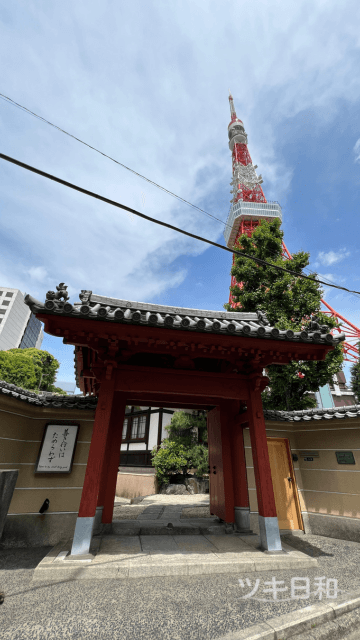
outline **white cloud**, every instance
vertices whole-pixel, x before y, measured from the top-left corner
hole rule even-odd
[[[360,162],[360,137],[355,144],[354,149],[353,149],[355,153],[355,162]]]
[[[139,0],[126,3],[63,0],[62,4],[45,3],[40,13],[32,3],[8,9],[8,19],[1,24],[0,55],[8,61],[2,70],[2,87],[14,99],[172,191],[224,219],[229,211],[231,158],[227,143],[228,108],[226,87],[231,86],[238,114],[244,121],[252,157],[264,179],[266,198],[283,201],[290,187],[293,170],[278,156],[275,129],[284,119],[318,107],[326,123],[335,119],[338,99],[353,102],[359,98],[360,88],[354,69],[360,38],[357,26],[360,16],[360,4],[344,0],[341,10],[336,0],[304,0],[291,4],[284,0],[241,3],[228,0],[225,13],[222,3],[208,0],[209,11],[204,11],[204,0],[183,0],[169,4]],[[197,255],[207,246],[149,223],[4,163],[1,200],[2,248],[0,268],[5,280],[43,299],[45,291],[64,280],[73,296],[82,288],[119,297],[149,301],[185,280],[186,270],[169,266],[186,253]],[[115,164],[51,128],[2,102],[0,110],[0,135],[3,152],[153,216],[214,240],[222,234],[222,226],[170,197]],[[353,19],[340,20],[342,11]]]
[[[322,251],[318,253],[317,259],[318,263],[315,263],[314,266],[318,266],[319,263],[326,266],[331,266],[331,265],[339,262],[349,256],[350,256],[350,252],[345,249],[341,249],[340,251],[336,252],[331,250],[327,252]]]
[[[36,267],[32,267],[28,269],[28,273],[32,279],[42,282],[46,279],[47,275],[47,271],[44,267],[40,266]]]
[[[345,278],[341,276],[332,274],[333,273],[320,274],[320,272],[317,276],[318,279],[326,281],[327,280],[335,284],[341,284],[345,282]]]

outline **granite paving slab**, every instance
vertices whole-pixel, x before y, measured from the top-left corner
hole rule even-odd
[[[70,556],[72,540],[63,541],[54,547],[37,566],[33,575],[33,582],[46,580],[57,582],[66,579],[75,580],[143,577],[173,575],[197,575],[215,573],[274,571],[300,567],[312,567],[317,564],[317,560],[288,545],[284,545],[284,555],[269,555],[258,549],[260,536],[252,536],[241,538],[234,535],[216,535],[207,537],[201,534],[184,536],[175,534],[165,535],[148,535],[118,536],[112,535],[94,538],[89,553],[85,556]]]

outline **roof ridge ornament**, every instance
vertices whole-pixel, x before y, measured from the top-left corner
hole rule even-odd
[[[89,303],[92,292],[93,291],[87,290],[81,290],[81,293],[79,294],[79,298],[83,304]]]
[[[60,284],[56,286],[56,292],[54,291],[48,291],[46,294],[46,300],[56,300],[60,301],[62,298],[65,303],[69,299],[69,295],[67,291],[67,285],[64,284],[66,283],[60,283]]]

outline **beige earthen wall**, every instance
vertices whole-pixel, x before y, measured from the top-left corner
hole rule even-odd
[[[146,473],[142,474],[133,472],[129,473],[119,472],[117,477],[116,496],[127,498],[135,498],[133,497],[152,495],[158,493],[158,487],[155,474]]]
[[[298,461],[293,463],[299,499],[305,531],[311,532],[315,534],[360,541],[360,418],[344,418],[340,419],[287,422],[266,421],[267,437],[288,438],[292,454],[298,454]],[[244,438],[251,512],[258,511],[249,430],[244,429]],[[335,451],[353,451],[356,465],[338,465]],[[299,456],[300,451],[317,451],[320,455],[312,461],[306,461]]]
[[[296,423],[295,431],[296,453],[302,450],[311,450],[319,452],[319,457],[310,462],[299,457],[299,463],[302,481],[301,487],[304,501],[308,512],[346,518],[360,518],[360,418],[348,418]],[[338,464],[335,453],[337,451],[352,451],[355,459],[355,465],[348,465]]]
[[[8,514],[38,513],[39,509],[47,497],[51,501],[47,513],[56,512],[77,512],[79,508],[94,420],[94,411],[70,409],[59,409],[34,406],[0,393],[0,469],[19,469],[18,478]],[[35,467],[45,427],[47,423],[79,424],[78,436],[71,473],[67,474],[34,474]]]

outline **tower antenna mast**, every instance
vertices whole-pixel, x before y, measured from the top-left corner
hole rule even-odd
[[[232,155],[231,205],[224,233],[226,243],[229,248],[233,248],[240,235],[247,234],[249,238],[262,220],[271,220],[278,217],[282,223],[282,213],[280,203],[267,201],[261,186],[263,181],[261,176],[256,173],[257,165],[253,165],[247,144],[248,140],[243,123],[237,116],[232,95],[229,89],[229,98],[231,119],[228,128],[229,147]],[[358,361],[359,355],[357,344],[360,340],[360,329],[337,312],[326,302],[322,298],[321,302],[323,306],[322,312],[336,319],[340,325],[331,331],[345,332],[347,340],[343,343],[344,347],[344,360],[353,363]],[[292,259],[291,254],[283,241],[283,259]],[[230,289],[229,303],[234,309],[242,305],[235,301]],[[237,285],[242,288],[242,283],[237,283],[235,276],[231,276],[231,287]],[[236,257],[233,256],[233,264]]]

